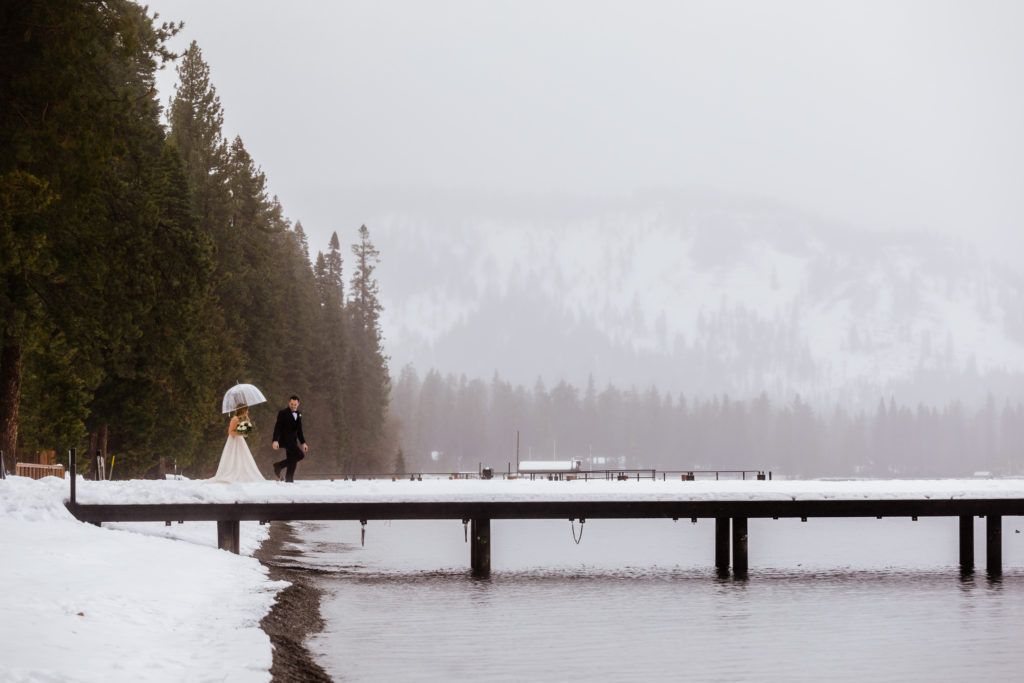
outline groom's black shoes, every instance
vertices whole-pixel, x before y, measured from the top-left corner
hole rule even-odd
[[[280,463],[275,463],[273,466],[274,474],[276,479],[280,481],[280,473],[283,468]]]

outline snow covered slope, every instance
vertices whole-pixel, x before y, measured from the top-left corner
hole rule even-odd
[[[728,393],[733,396],[801,394],[811,400],[877,401],[879,395],[897,394],[897,400],[939,402],[955,397],[971,400],[988,394],[1020,396],[1024,366],[1024,276],[994,263],[951,239],[919,233],[883,234],[842,229],[814,217],[772,206],[722,207],[710,202],[675,202],[538,217],[525,212],[516,217],[413,218],[413,214],[382,216],[369,225],[383,258],[380,268],[384,333],[395,373],[405,364],[489,379],[494,373],[530,387],[539,376],[549,385],[562,379],[583,387],[591,375],[598,384],[656,385],[663,390],[693,394]]]

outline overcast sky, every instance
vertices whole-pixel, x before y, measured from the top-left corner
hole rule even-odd
[[[1024,233],[1024,4],[1013,0],[833,2],[810,0],[671,2],[496,2],[366,2],[158,0],[148,4],[166,20],[185,20],[185,29],[172,45],[182,51],[192,39],[200,44],[225,111],[226,136],[239,135],[266,173],[289,218],[301,220],[317,250],[336,229],[345,244],[375,212],[436,190],[595,198],[626,196],[652,188],[710,191],[779,201],[859,228],[929,228],[1022,250]],[[165,105],[177,79],[171,66],[158,83]]]

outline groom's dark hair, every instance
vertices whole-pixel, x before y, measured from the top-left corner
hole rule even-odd
[[[290,396],[289,400],[300,400],[298,396],[297,395],[294,395]]]

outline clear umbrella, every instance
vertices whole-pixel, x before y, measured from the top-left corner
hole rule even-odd
[[[265,402],[267,400],[259,389],[251,384],[237,384],[228,390],[224,396],[222,404],[222,413],[229,413],[242,406],[250,406]]]

